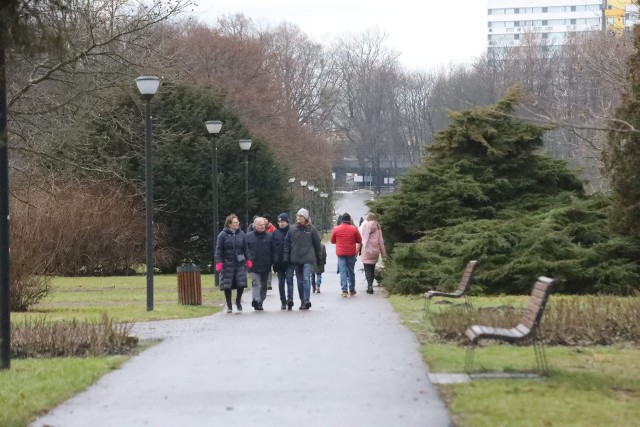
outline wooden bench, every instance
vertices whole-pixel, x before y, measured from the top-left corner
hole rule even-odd
[[[538,372],[546,375],[549,369],[547,360],[542,342],[539,338],[537,331],[548,300],[553,280],[547,277],[540,276],[534,286],[527,307],[519,324],[512,328],[498,328],[490,326],[476,325],[470,326],[464,333],[470,340],[465,361],[465,368],[466,372],[470,372],[473,367],[474,352],[480,339],[491,339],[514,343],[522,341],[526,339],[531,339],[533,344],[536,360]]]
[[[449,298],[457,298],[464,297],[466,306],[471,309],[471,303],[467,293],[471,280],[477,265],[477,260],[471,260],[467,265],[465,269],[461,280],[456,291],[451,293],[449,293],[431,290],[423,294],[425,301],[423,309],[423,320],[426,319],[430,302],[433,297],[437,296]]]

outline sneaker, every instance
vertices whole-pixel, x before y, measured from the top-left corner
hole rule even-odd
[[[368,287],[366,291],[369,294],[373,294],[374,292],[373,288],[372,287]]]
[[[343,291],[341,295],[343,298],[346,298],[348,294],[347,293],[346,291]]]
[[[292,300],[288,300],[287,302],[287,306],[288,310],[292,310],[292,308],[294,304]]]
[[[242,312],[243,309],[241,304],[238,300],[238,302],[236,302],[237,311],[240,312]]]
[[[352,290],[350,290],[349,293],[351,296],[357,295],[355,294],[357,293],[355,289]]]
[[[252,300],[251,304],[254,309],[254,310],[258,310],[258,305],[259,305],[258,301],[254,300]]]
[[[312,289],[313,293],[316,293],[316,286],[313,286]]]
[[[272,290],[272,286],[270,285],[268,285],[267,289],[270,290]]]
[[[227,308],[227,313],[232,313],[232,308],[230,307]]]
[[[316,293],[319,293],[317,294],[321,293],[320,290],[320,288],[317,288],[316,291]]]
[[[282,301],[281,304],[281,310],[286,310],[287,308],[287,306],[286,301]]]
[[[306,309],[310,309],[312,305],[310,301],[306,301],[305,303]]]
[[[261,311],[263,311],[263,307],[262,303],[258,302],[257,305],[256,310]]]

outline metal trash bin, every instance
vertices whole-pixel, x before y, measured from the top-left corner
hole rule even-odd
[[[179,304],[186,305],[202,305],[201,277],[200,268],[194,265],[185,265],[177,267],[177,272],[178,294]]]

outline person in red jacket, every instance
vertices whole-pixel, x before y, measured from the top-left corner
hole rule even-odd
[[[336,254],[338,257],[338,270],[340,275],[340,279],[342,292],[342,297],[347,297],[347,289],[352,297],[356,294],[355,285],[355,274],[354,270],[357,253],[357,245],[362,244],[362,239],[357,227],[352,224],[350,214],[344,213],[342,216],[342,223],[334,228],[330,240],[336,247]]]

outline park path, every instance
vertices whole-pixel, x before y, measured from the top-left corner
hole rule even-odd
[[[321,294],[312,294],[312,308],[307,311],[280,311],[277,289],[269,291],[264,312],[255,312],[250,306],[248,292],[244,298],[245,312],[237,314],[220,313],[203,318],[135,324],[134,332],[142,338],[162,338],[162,342],[128,361],[121,368],[106,375],[87,390],[64,403],[30,425],[34,427],[113,426],[301,426],[351,427],[356,426],[451,426],[451,421],[435,387],[428,380],[428,370],[418,351],[419,345],[414,334],[404,327],[382,292],[366,295],[363,273],[358,271],[357,296],[341,299],[334,245],[327,244],[328,259]]]

